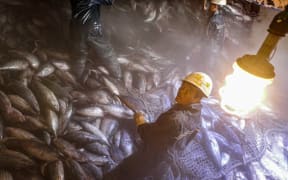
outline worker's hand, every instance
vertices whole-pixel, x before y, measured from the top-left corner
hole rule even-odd
[[[144,124],[145,123],[146,123],[145,117],[143,113],[142,112],[138,112],[134,114],[134,119],[137,127],[140,125]]]

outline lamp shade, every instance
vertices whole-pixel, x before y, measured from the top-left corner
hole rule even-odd
[[[274,67],[269,61],[265,59],[261,59],[261,57],[256,55],[244,55],[243,57],[239,58],[238,58],[236,62],[238,66],[249,73],[262,78],[267,79],[273,79],[275,76]]]

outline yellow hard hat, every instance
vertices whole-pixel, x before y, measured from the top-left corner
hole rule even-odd
[[[227,3],[227,1],[225,0],[211,0],[211,3],[219,5],[226,5]]]
[[[187,82],[192,84],[199,88],[205,95],[207,98],[211,93],[213,85],[211,78],[207,74],[200,72],[195,72],[190,74],[183,79],[184,82]]]

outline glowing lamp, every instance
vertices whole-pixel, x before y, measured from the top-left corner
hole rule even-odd
[[[269,27],[268,31],[269,33],[266,38],[256,55],[245,55],[237,60],[233,65],[234,70],[232,74],[227,76],[226,75],[225,84],[219,91],[221,98],[221,107],[226,111],[230,113],[242,116],[250,112],[258,106],[262,102],[265,97],[265,90],[268,85],[271,84],[275,76],[274,68],[270,62],[270,56],[272,52],[275,48],[280,38],[284,36],[288,31],[288,6],[286,6],[285,10],[276,15],[273,20]]]
[[[264,72],[260,72],[258,68],[255,72],[265,74],[265,78],[257,76],[257,75],[250,73],[243,69],[239,66],[238,62],[233,64],[234,72],[226,77],[226,85],[219,89],[219,93],[221,97],[221,106],[226,112],[237,115],[241,116],[247,114],[256,108],[264,100],[265,96],[265,89],[268,85],[272,83],[274,76],[274,70],[269,75]]]

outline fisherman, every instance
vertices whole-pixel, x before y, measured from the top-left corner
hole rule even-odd
[[[209,16],[207,28],[207,38],[210,43],[209,48],[211,48],[212,53],[219,53],[222,49],[224,43],[225,35],[225,23],[223,14],[222,14],[220,9],[222,5],[223,6],[226,5],[226,0],[211,0],[209,10]]]
[[[82,80],[85,75],[85,71],[86,67],[88,52],[88,47],[92,49],[94,55],[93,60],[96,60],[97,65],[102,65],[107,68],[113,77],[120,79],[122,75],[120,64],[117,62],[116,55],[113,48],[111,46],[104,35],[101,24],[100,19],[100,11],[101,5],[112,5],[113,0],[70,0],[72,12],[72,16],[70,24],[71,47],[70,48],[72,57],[71,68],[72,72],[78,80]]]
[[[144,114],[140,112],[136,113],[134,117],[138,132],[142,140],[143,144],[136,152],[122,161],[119,165],[104,176],[104,180],[128,180],[149,179],[153,180],[168,179],[200,179],[199,176],[206,176],[202,172],[196,175],[194,170],[189,169],[190,164],[197,163],[188,159],[197,156],[193,151],[193,147],[200,148],[193,145],[194,140],[193,139],[201,126],[201,106],[200,102],[202,98],[209,96],[212,90],[212,80],[207,74],[200,72],[193,72],[183,79],[182,84],[175,99],[176,103],[166,112],[160,115],[156,122],[148,123],[145,118]]]
[[[204,60],[205,61],[206,61],[205,67],[205,71],[209,71],[213,77],[217,78],[218,79],[222,79],[223,74],[223,70],[225,67],[225,60],[227,60],[227,58],[223,50],[224,43],[226,34],[225,20],[224,19],[223,12],[221,8],[226,5],[226,0],[211,0],[207,6],[209,7],[208,14],[208,21],[206,27],[206,35],[205,33],[206,44],[207,45],[203,46],[203,51],[202,56]],[[219,84],[215,81],[214,87],[218,87],[214,89],[218,89]],[[206,5],[203,6],[206,7]]]

